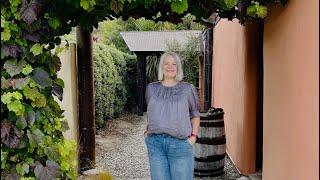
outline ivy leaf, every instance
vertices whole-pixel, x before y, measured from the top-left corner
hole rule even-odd
[[[61,78],[57,78],[55,82],[55,83],[63,88],[64,88],[64,82]]]
[[[31,166],[34,166],[35,162],[34,164],[34,159],[30,158],[27,158],[23,161],[26,163]]]
[[[10,161],[14,162],[18,162],[19,160],[19,154],[14,154],[16,155],[13,155],[9,157]]]
[[[38,33],[33,33],[41,29],[42,27],[41,22],[39,21],[35,21],[31,24],[25,23],[22,22],[21,24],[21,28],[32,34],[32,33],[36,34]]]
[[[22,137],[23,133],[20,132],[17,128],[12,125],[7,121],[3,121],[2,123],[1,121],[1,142],[8,146],[10,148],[18,148]]]
[[[28,44],[27,40],[22,37],[20,38],[16,38],[15,40],[18,45],[22,47],[24,46],[28,46]]]
[[[1,77],[1,89],[6,89],[10,87],[11,87],[11,84],[10,80],[5,79],[4,77]]]
[[[33,72],[33,74],[31,78],[38,84],[42,87],[44,88],[50,86],[52,83],[52,81],[49,76],[48,72],[47,72],[41,68],[35,68]]]
[[[5,56],[10,56],[16,58],[17,58],[22,51],[20,47],[14,44],[15,45],[7,46],[8,45],[3,45],[3,48],[2,46],[4,53]]]
[[[40,108],[41,107],[45,107],[46,105],[46,98],[43,94],[39,94],[36,98],[35,101],[34,101],[30,104],[34,107],[39,107]]]
[[[35,55],[34,56],[41,54],[43,51],[43,45],[41,45],[38,43],[35,44],[31,47],[30,52],[31,52]]]
[[[5,119],[2,123],[1,121],[1,141],[4,142],[5,138],[10,135],[11,128],[11,124],[7,121]]]
[[[28,130],[27,129],[27,134],[29,145],[30,148],[33,149],[37,146],[37,144],[34,138],[33,137],[32,133]]]
[[[31,0],[29,4],[28,1],[29,0],[22,0],[22,4],[19,11],[21,17],[26,23],[30,24],[37,20],[37,12],[38,12],[40,8],[36,0]]]
[[[14,91],[16,92],[9,92],[5,93],[1,96],[1,100],[4,104],[8,104],[12,102],[14,100],[19,100],[23,98],[23,97],[20,92]]]
[[[4,27],[6,23],[6,21],[4,17],[4,16],[1,15],[1,28],[5,28]]]
[[[80,0],[80,6],[85,10],[89,12],[92,10],[93,10],[93,8],[96,4],[95,0]]]
[[[41,130],[39,129],[34,129],[36,130],[32,131],[33,136],[37,144],[43,144],[45,139],[45,137]]]
[[[37,84],[34,80],[31,79],[29,85],[31,88],[36,87],[42,88],[41,87],[41,86]]]
[[[28,140],[26,136],[24,134],[21,140],[21,142],[18,148],[21,149],[27,147],[27,144]]]
[[[231,9],[237,5],[238,1],[239,0],[224,0],[224,2],[227,8],[230,9]]]
[[[8,24],[8,25],[11,31],[15,32],[19,32],[20,30],[20,29],[17,24],[13,23],[12,23]]]
[[[21,3],[20,0],[9,0],[10,4],[13,6],[17,6]]]
[[[1,100],[3,103],[7,105],[8,110],[13,112],[17,115],[19,116],[24,114],[25,108],[23,104],[21,104],[20,99],[22,99],[22,95],[18,92],[17,91],[15,92],[10,92],[6,93],[1,96]]]
[[[30,88],[27,86],[23,89],[23,93],[26,98],[31,100],[34,101],[35,101],[35,100],[39,93],[37,89],[38,88],[33,87],[35,88]]]
[[[246,11],[248,16],[254,17],[258,17],[263,19],[264,18],[267,16],[267,10],[268,10],[266,6],[260,5],[259,2],[252,2],[252,4],[248,7]]]
[[[65,118],[65,120],[61,121],[61,124],[63,132],[64,132],[70,129],[69,126],[68,122]]]
[[[177,13],[178,14],[183,14],[186,10],[187,12],[188,6],[188,1],[186,0],[175,0],[171,2],[171,7],[172,11]]]
[[[8,104],[7,105],[8,110],[16,113],[17,116],[20,116],[24,114],[25,110],[25,108],[23,104],[20,104],[22,103],[18,100],[16,100]]]
[[[53,97],[50,97],[48,100],[48,104],[49,106],[55,114],[56,117],[61,118],[63,117],[62,114],[64,112],[60,107],[60,106],[55,100]]]
[[[7,56],[6,55],[3,48],[1,48],[1,59],[3,59]]]
[[[36,177],[40,180],[42,180],[55,179],[61,175],[60,169],[59,165],[55,162],[50,160],[47,160],[46,163],[46,167],[44,167],[41,163],[37,162],[36,161],[36,166],[34,172]]]
[[[12,172],[6,176],[6,180],[20,180],[20,176],[15,172]]]
[[[57,29],[60,25],[60,21],[56,18],[50,18],[48,22],[50,26],[54,29]]]
[[[31,110],[32,111],[27,112],[27,115],[26,113],[25,118],[30,128],[34,123],[35,121],[35,112]]]
[[[40,34],[38,33],[30,34],[24,31],[23,34],[23,38],[30,40],[30,41],[38,43],[40,40]]]
[[[45,19],[49,19],[49,13],[45,13],[44,16]]]
[[[52,89],[52,94],[54,94],[61,102],[63,98],[63,88],[57,84],[53,84]]]
[[[43,133],[38,129],[35,129],[35,130],[31,132],[28,129],[27,132],[28,142],[30,143],[30,147],[33,148],[39,146],[39,144],[43,144],[44,142],[45,137]]]
[[[22,163],[18,163],[16,166],[16,170],[19,175],[24,176],[25,173],[26,175],[29,171],[29,165],[26,163],[20,164]]]
[[[257,16],[263,19],[264,18],[267,16],[267,11],[268,11],[266,6],[259,6],[256,8],[256,12]]]
[[[44,153],[47,155],[49,159],[54,160],[59,159],[60,157],[58,149],[55,147],[54,147],[50,146],[52,147],[47,147],[44,149]]]
[[[27,86],[23,89],[23,94],[24,94],[26,98],[32,100],[31,105],[34,107],[44,107],[46,104],[46,97],[42,94],[39,92],[38,91],[36,87],[30,88]]]
[[[65,47],[57,46],[55,49],[55,55],[58,55],[66,49],[68,48]]]
[[[5,169],[6,162],[8,158],[8,152],[3,151],[1,147],[1,169]]]
[[[29,64],[28,64],[22,69],[22,73],[25,75],[27,75],[31,73],[33,69],[31,65]]]
[[[248,13],[246,14],[252,17],[255,17],[256,13],[256,7],[253,3],[253,5],[251,5],[248,7],[247,8],[246,12]]]
[[[22,70],[26,63],[24,60],[22,60],[17,63],[17,60],[15,59],[11,60],[7,60],[4,65],[4,69],[6,69],[6,70],[11,77],[13,77],[15,75],[19,74]]]
[[[9,28],[4,28],[3,32],[2,30],[1,33],[1,41],[4,41],[2,42],[8,41],[11,37],[11,32]]]
[[[22,116],[18,118],[16,122],[16,127],[21,130],[25,128],[26,126],[27,128],[27,122],[24,116]]]
[[[18,89],[22,90],[28,83],[30,79],[27,77],[24,78],[14,79],[13,78],[12,83],[13,89]]]
[[[61,62],[59,57],[55,55],[54,56],[53,54],[52,59],[49,64],[50,69],[52,73],[56,73],[56,72],[60,71],[61,67]]]
[[[115,0],[111,0],[110,5],[110,9],[112,10],[117,14],[121,11],[123,10],[123,4],[120,2]]]

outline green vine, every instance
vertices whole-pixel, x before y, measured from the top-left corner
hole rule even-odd
[[[77,169],[76,170],[75,143],[64,139],[63,134],[67,128],[67,122],[62,115],[63,111],[53,97],[54,96],[62,100],[64,82],[56,76],[61,67],[61,62],[56,53],[51,52],[61,41],[59,36],[69,33],[73,27],[79,25],[91,32],[93,27],[97,27],[99,22],[106,18],[122,17],[123,19],[144,17],[156,21],[165,21],[178,22],[188,13],[194,14],[199,22],[203,18],[207,18],[213,13],[217,13],[220,18],[239,19],[240,23],[264,18],[267,14],[267,4],[275,1],[227,0],[114,0],[40,0],[4,0],[1,4],[1,115],[1,177],[12,179],[76,179]],[[283,5],[286,1],[280,1]]]
[[[57,72],[60,70],[61,64],[60,60],[56,54],[52,54],[51,50],[60,43],[58,35],[68,32],[71,27],[60,28],[62,24],[66,24],[67,19],[63,19],[57,15],[56,6],[50,7],[50,1],[22,0],[10,0],[1,2],[1,118],[1,177],[15,179],[53,179],[57,178],[68,179],[76,179],[77,173],[75,142],[64,139],[63,134],[68,127],[67,122],[62,115],[63,111],[52,96],[57,96],[61,101],[63,85],[63,81],[57,77]]]

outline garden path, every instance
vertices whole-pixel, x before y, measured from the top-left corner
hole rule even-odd
[[[145,116],[141,117],[129,113],[125,113],[118,118],[109,120],[104,128],[97,130],[96,137],[96,165],[97,169],[104,170],[112,174],[113,178],[116,180],[150,180],[149,167],[147,153],[143,135],[143,131],[145,127],[146,120]],[[219,180],[217,179],[233,180],[239,178],[240,176],[228,157],[225,158],[225,174],[215,178],[202,178],[204,179]]]

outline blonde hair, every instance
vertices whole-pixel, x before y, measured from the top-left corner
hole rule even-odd
[[[183,72],[181,60],[178,54],[173,52],[165,52],[165,53],[161,55],[159,64],[158,69],[158,80],[161,81],[162,81],[164,77],[163,68],[164,60],[169,56],[171,56],[173,58],[177,65],[177,73],[175,77],[176,80],[178,81],[182,81],[183,77]]]

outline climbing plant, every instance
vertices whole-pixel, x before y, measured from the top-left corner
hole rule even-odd
[[[60,48],[53,52],[52,51],[55,46],[60,44],[60,36],[70,32],[72,27],[79,25],[90,31],[101,21],[106,18],[123,17],[123,19],[144,17],[156,21],[164,21],[179,22],[185,14],[190,13],[196,16],[196,21],[201,21],[201,18],[208,18],[210,14],[216,12],[220,18],[239,19],[240,23],[263,18],[267,15],[267,4],[275,2],[271,0],[266,1],[236,0],[111,0],[2,0],[1,5],[1,139],[1,177],[12,179],[76,179],[75,148],[75,143],[64,139],[63,134],[67,127],[66,121],[62,115],[63,111],[55,100],[54,95],[61,101],[64,85],[63,80],[57,77],[57,73],[60,69],[61,64],[58,55]]]

